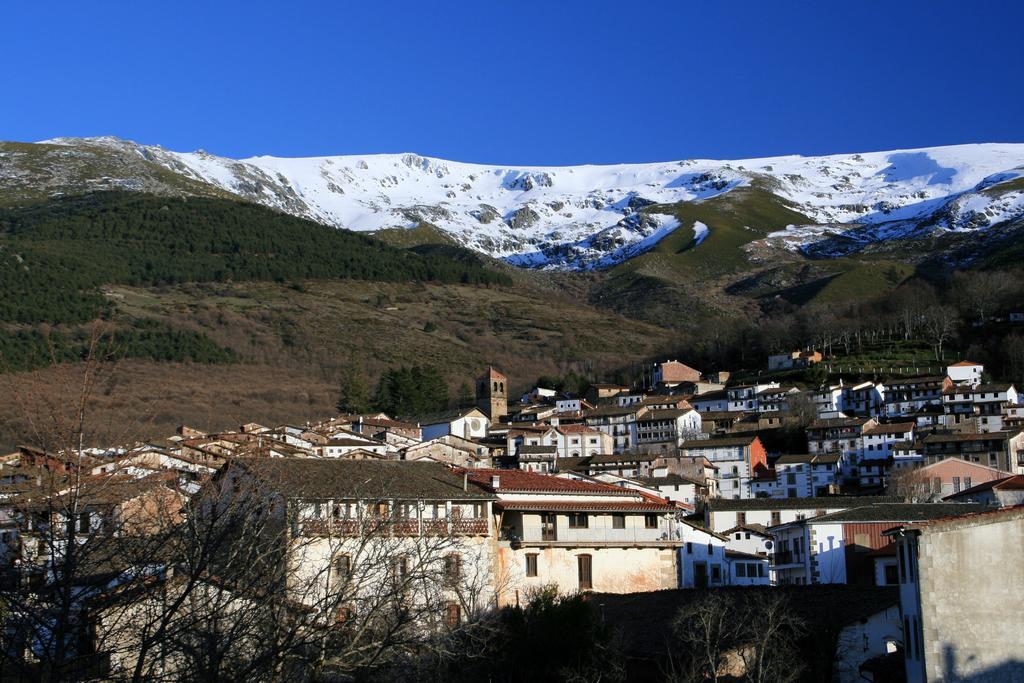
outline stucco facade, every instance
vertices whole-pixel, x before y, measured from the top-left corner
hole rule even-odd
[[[904,621],[907,682],[970,680],[977,683],[1024,680],[1024,653],[1021,624],[1022,587],[1024,583],[1024,548],[1019,541],[1024,535],[1024,508],[1015,508],[925,524],[908,526],[896,532],[900,572],[900,594]]]

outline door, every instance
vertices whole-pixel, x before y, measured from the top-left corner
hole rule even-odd
[[[556,527],[556,515],[552,513],[545,513],[541,515],[541,519],[542,541],[553,541],[557,540]]]
[[[696,588],[708,588],[708,576],[706,563],[700,562],[695,564],[695,573],[694,584]]]

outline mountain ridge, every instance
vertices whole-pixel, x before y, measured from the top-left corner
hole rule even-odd
[[[287,158],[264,155],[237,160],[202,152],[178,152],[110,137],[96,138],[57,138],[37,143],[0,143],[0,186],[9,192],[49,172],[54,193],[74,191],[76,186],[150,191],[162,183],[170,192],[238,197],[333,226],[368,232],[430,225],[444,232],[456,243],[521,267],[585,271],[612,267],[645,252],[684,225],[668,207],[699,203],[747,187],[765,189],[808,219],[809,223],[788,225],[763,237],[766,245],[815,258],[841,257],[883,242],[947,233],[974,233],[1024,217],[1024,143],[986,143],[810,157],[791,155],[735,160],[700,159],[649,163],[564,166],[500,166],[451,161],[414,154],[350,155]],[[51,180],[84,163],[84,170],[64,186]],[[88,178],[89,155],[97,158],[93,176]],[[20,172],[31,163],[39,165],[34,174]]]

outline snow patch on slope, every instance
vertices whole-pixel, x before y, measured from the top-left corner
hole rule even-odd
[[[693,225],[694,235],[694,247],[699,246],[709,234],[709,227],[700,221],[695,221]]]
[[[53,140],[51,144],[119,146],[184,176],[265,205],[339,227],[367,231],[432,223],[463,245],[525,267],[585,269],[613,265],[648,249],[678,226],[675,219],[658,214],[655,205],[707,200],[752,183],[775,193],[813,221],[811,226],[792,226],[770,236],[797,250],[841,234],[849,245],[906,237],[930,230],[978,230],[1021,215],[1021,192],[991,193],[1000,183],[1019,176],[1024,164],[1024,144],[987,144],[814,157],[788,156],[734,161],[694,160],[660,163],[562,167],[504,167],[454,162],[411,154],[360,155],[301,158],[255,157],[238,161],[202,152],[180,153],[110,138]]]

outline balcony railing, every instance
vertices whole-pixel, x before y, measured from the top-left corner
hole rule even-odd
[[[502,530],[501,539],[515,543],[561,543],[570,544],[575,543],[586,544],[595,543],[638,544],[677,541],[667,528],[631,528],[627,529],[587,528],[583,529],[569,528],[550,529],[535,527],[530,527],[522,530],[508,527]]]
[[[368,517],[360,520],[332,520],[310,519],[302,522],[302,531],[304,535],[321,536],[344,536],[381,535],[401,537],[408,537],[424,535],[430,536],[459,535],[487,535],[489,527],[487,518],[405,519],[396,520],[383,518]]]
[[[773,566],[778,565],[801,564],[803,561],[802,553],[795,553],[792,551],[779,551],[771,554],[771,563]]]

